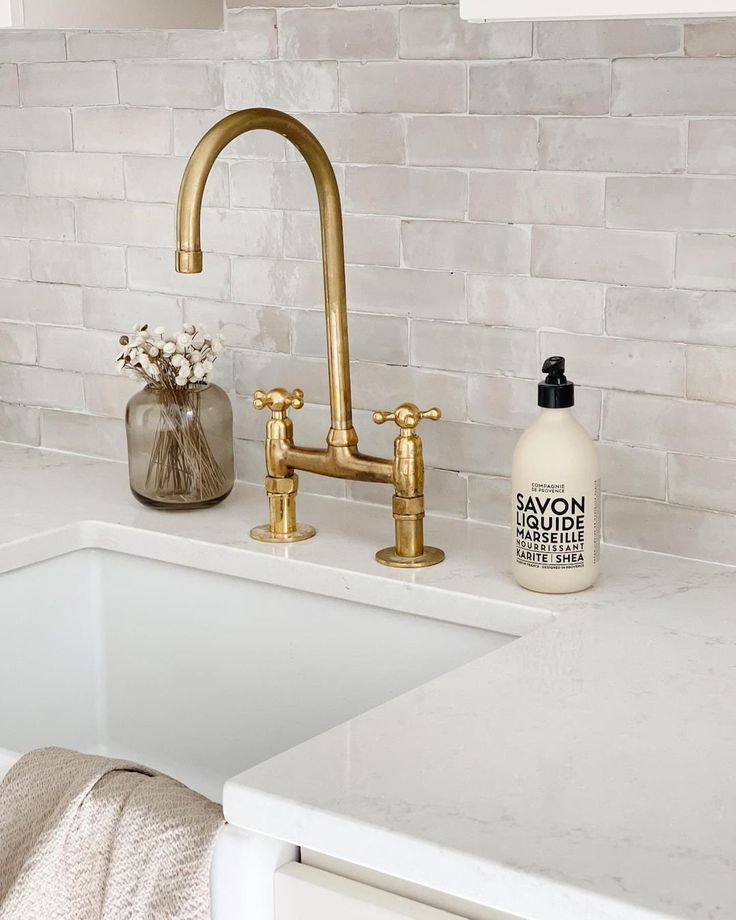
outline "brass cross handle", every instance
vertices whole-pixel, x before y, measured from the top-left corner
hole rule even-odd
[[[400,405],[393,411],[377,411],[373,413],[373,421],[379,425],[393,420],[401,430],[410,431],[416,428],[421,420],[426,419],[436,421],[440,419],[442,415],[441,409],[435,407],[422,412],[417,405],[408,402]]]
[[[269,408],[274,413],[286,413],[289,408],[296,410],[301,409],[304,405],[304,392],[300,389],[289,390],[284,388],[275,388],[267,392],[260,390],[256,391],[253,398],[253,406],[257,409]]]

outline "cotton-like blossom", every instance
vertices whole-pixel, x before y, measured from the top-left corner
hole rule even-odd
[[[121,370],[125,375],[142,380],[148,385],[171,389],[179,387],[186,388],[206,381],[213,368],[214,362],[224,349],[220,335],[207,334],[203,326],[187,322],[179,333],[166,333],[164,326],[156,326],[152,332],[147,324],[139,324],[131,335],[122,335],[119,340],[122,350],[116,360]]]

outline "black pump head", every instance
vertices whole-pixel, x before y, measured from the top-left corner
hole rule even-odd
[[[574,383],[570,382],[565,375],[566,360],[561,356],[553,356],[546,359],[541,370],[547,375],[545,380],[539,383],[538,390],[538,403],[541,408],[569,408],[575,405]]]

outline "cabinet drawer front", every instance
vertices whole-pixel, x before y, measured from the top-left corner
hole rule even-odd
[[[275,905],[274,920],[466,920],[458,915],[449,913],[315,868],[296,863],[289,863],[275,874]]]

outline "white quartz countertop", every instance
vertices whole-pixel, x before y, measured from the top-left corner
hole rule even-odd
[[[300,498],[300,518],[319,527],[319,538],[284,548],[253,543],[246,534],[265,515],[262,490],[240,484],[223,506],[190,514],[166,514],[143,508],[129,495],[125,465],[0,444],[0,572],[89,545],[282,584],[523,636],[514,642],[238,776],[225,787],[225,816],[234,824],[532,920],[734,920],[736,916],[736,568],[605,546],[603,575],[597,587],[578,596],[554,597],[526,593],[509,578],[508,533],[500,528],[440,518],[428,520],[428,539],[448,551],[446,564],[411,574],[382,568],[373,561],[373,552],[391,540],[390,510],[307,496]]]

